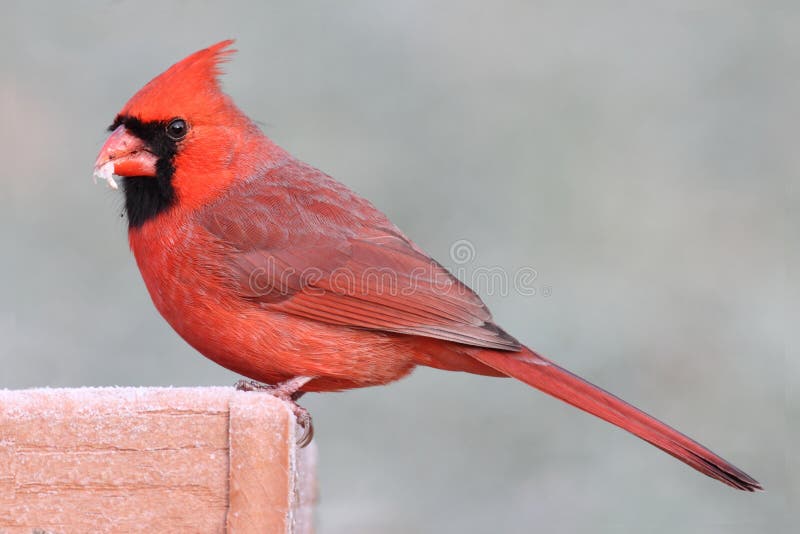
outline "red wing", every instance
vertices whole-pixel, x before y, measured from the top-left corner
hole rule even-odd
[[[201,224],[223,245],[229,270],[224,274],[240,294],[265,308],[333,324],[424,336],[490,348],[518,350],[521,344],[494,324],[490,313],[478,296],[412,243],[378,211],[367,202],[315,169],[297,164],[271,170],[263,178],[243,184],[206,212]]]

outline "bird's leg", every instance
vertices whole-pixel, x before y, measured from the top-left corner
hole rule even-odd
[[[251,380],[239,380],[235,386],[237,390],[244,391],[259,391],[267,393],[290,404],[290,405],[298,423],[303,429],[303,433],[297,441],[297,445],[302,448],[309,444],[313,438],[314,432],[312,419],[310,413],[296,402],[305,392],[298,390],[315,377],[300,376],[272,385],[264,384]]]

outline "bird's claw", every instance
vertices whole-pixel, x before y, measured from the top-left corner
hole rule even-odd
[[[310,413],[304,408],[293,402],[293,412],[296,418],[297,424],[302,428],[302,432],[296,442],[298,447],[303,448],[307,446],[312,440],[314,436],[314,431],[313,422]]]
[[[235,389],[241,391],[258,391],[267,393],[290,404],[293,413],[297,423],[303,430],[296,443],[298,447],[302,448],[308,445],[312,441],[314,434],[313,422],[310,413],[296,402],[304,393],[296,389],[300,387],[310,380],[303,377],[299,377],[303,380],[294,379],[279,383],[274,385],[264,384],[251,380],[240,380],[236,382]]]
[[[247,380],[241,379],[236,382],[234,386],[236,390],[241,391],[269,391],[272,386],[265,385],[252,380]]]

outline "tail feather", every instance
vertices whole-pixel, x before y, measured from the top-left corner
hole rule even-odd
[[[490,350],[483,350],[472,353],[472,357],[493,368],[617,426],[650,443],[708,476],[735,488],[750,492],[763,489],[757,481],[730,463],[685,435],[602,389],[588,382],[525,347],[521,353],[514,353]]]

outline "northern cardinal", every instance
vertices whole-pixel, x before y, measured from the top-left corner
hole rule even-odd
[[[121,177],[131,248],[155,306],[172,327],[194,348],[220,365],[262,383],[273,394],[292,403],[300,422],[310,427],[310,417],[295,402],[304,392],[341,390],[386,384],[406,376],[417,365],[497,377],[512,377],[631,432],[701,472],[735,488],[748,491],[761,489],[760,484],[735,466],[679,432],[527,348],[497,325],[479,297],[420,249],[370,203],[324,173],[296,159],[268,139],[219,88],[219,65],[232,51],[228,40],[190,55],[149,82],[127,102],[108,129],[112,132],[96,160],[95,173],[116,187],[113,175]]]

